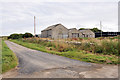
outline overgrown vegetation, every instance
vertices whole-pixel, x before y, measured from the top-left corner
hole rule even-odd
[[[119,52],[118,51],[118,41],[116,40],[97,40],[93,41],[95,40],[91,41],[92,40],[81,43],[81,45],[78,45],[78,48],[82,50],[89,51],[93,53],[97,53],[107,55],[114,55],[118,56]]]
[[[3,40],[2,41],[2,73],[3,73],[11,69],[16,67],[17,65],[17,59],[15,55],[7,46]]]
[[[73,59],[89,62],[98,63],[116,64],[120,63],[118,61],[118,39],[103,39],[105,40],[101,39],[92,39],[94,38],[88,39],[90,38],[84,39],[77,39],[77,41],[81,42],[78,46],[78,44],[71,43],[67,43],[64,41],[63,40],[57,41],[54,40],[54,41],[43,40],[39,38],[27,38],[27,39],[11,40],[12,41],[21,45],[25,46],[29,48],[38,50],[49,53],[56,54],[58,55],[67,57]],[[68,39],[66,40],[69,42],[72,40]]]

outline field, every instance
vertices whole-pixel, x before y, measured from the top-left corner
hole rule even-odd
[[[16,56],[7,46],[3,40],[2,41],[2,73],[6,72],[11,69],[16,67],[18,63],[17,60]]]
[[[49,41],[44,39],[44,40],[40,38],[26,38],[26,39],[10,40],[12,41],[23,46],[33,49],[49,53],[58,55],[66,57],[73,59],[94,63],[98,63],[111,64],[116,64],[120,63],[118,61],[118,39],[116,38],[103,38],[105,39],[99,38],[82,38],[76,39],[70,40],[72,39],[61,40],[57,40]],[[81,43],[79,44],[75,44],[72,42],[77,41]],[[69,42],[72,41],[71,43]]]

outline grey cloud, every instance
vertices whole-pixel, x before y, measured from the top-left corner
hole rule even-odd
[[[100,19],[101,20],[103,21],[103,25],[107,26],[108,27],[107,29],[105,26],[104,31],[112,31],[109,29],[110,28],[115,31],[117,31],[117,10],[117,2],[100,2],[102,3],[96,2],[43,2],[41,3],[6,3],[2,4],[2,8],[3,7],[1,11],[2,11],[1,14],[3,18],[2,21],[2,25],[4,32],[3,30],[2,35],[8,35],[15,32],[22,33],[27,32],[29,31],[33,33],[33,16],[35,15],[36,17],[37,33],[40,33],[42,29],[46,28],[47,26],[52,25],[57,23],[61,23],[67,27],[68,28],[74,27],[78,27],[79,24],[81,28],[82,26],[87,28],[99,27],[99,25],[97,26],[95,26],[95,24],[99,24]],[[9,30],[7,29],[10,28]]]

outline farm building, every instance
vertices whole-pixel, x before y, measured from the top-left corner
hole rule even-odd
[[[44,38],[51,38],[55,39],[64,38],[68,38],[68,29],[61,24],[55,24],[57,25],[53,25],[41,31],[41,37]]]
[[[95,33],[88,29],[81,30],[77,30],[76,28],[67,29],[66,27],[61,24],[58,24],[50,26],[45,29],[41,31],[41,38],[48,38],[59,39],[64,38],[62,39],[68,38],[72,38],[85,37],[90,37],[94,38],[95,37]]]
[[[75,38],[82,37],[82,33],[75,28],[71,28],[70,30],[69,28],[68,37],[71,38]]]
[[[95,38],[95,33],[93,32],[89,29],[82,29],[84,30],[79,30],[82,34],[81,38],[82,37],[88,37]]]

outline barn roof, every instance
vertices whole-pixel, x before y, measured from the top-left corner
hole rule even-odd
[[[58,24],[50,26],[43,30],[41,31],[49,30],[54,28],[59,25],[60,25],[62,24]]]
[[[50,26],[43,30],[41,31],[44,31],[52,29],[58,26],[59,25],[63,25],[61,24],[58,24]]]
[[[71,28],[68,30],[78,30],[75,28]]]
[[[78,30],[84,34],[94,34],[94,32],[89,29],[85,29],[81,30]]]

